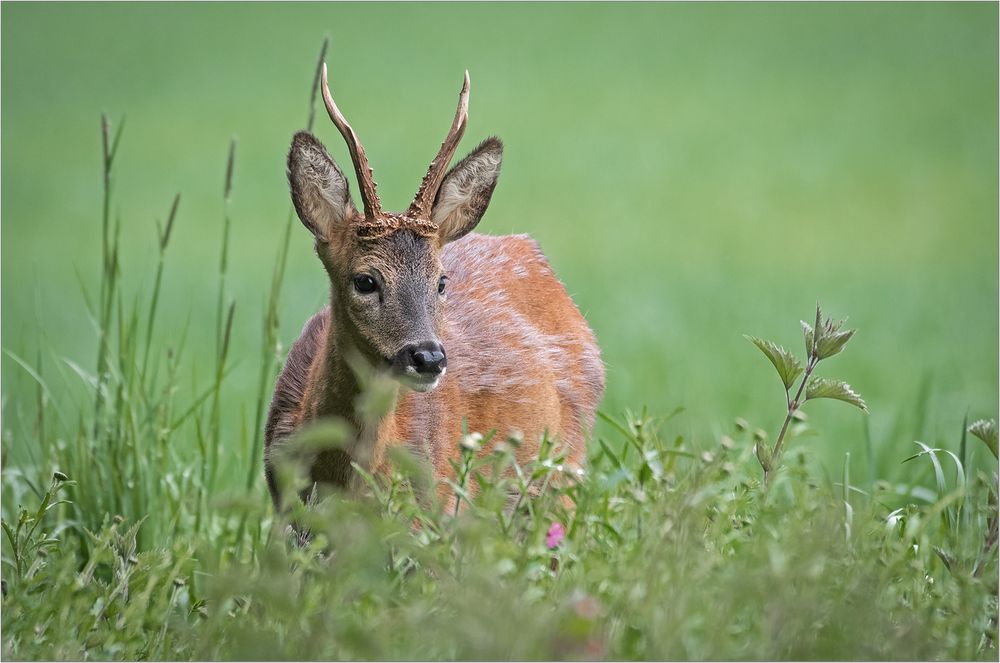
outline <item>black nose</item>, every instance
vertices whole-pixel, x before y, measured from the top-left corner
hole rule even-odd
[[[432,376],[442,373],[446,367],[447,363],[445,352],[440,343],[434,342],[426,342],[428,343],[412,344],[405,347],[399,352],[406,366],[412,367],[420,374]]]

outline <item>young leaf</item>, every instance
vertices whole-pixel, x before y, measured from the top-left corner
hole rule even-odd
[[[996,459],[998,456],[998,436],[997,421],[983,419],[975,422],[969,426],[968,432],[974,435],[983,441]]]
[[[830,357],[839,353],[854,334],[856,330],[848,330],[846,331],[833,331],[820,337],[817,343],[817,355],[819,359],[824,359]]]
[[[804,321],[800,321],[803,331],[805,340],[806,352],[807,356],[810,356],[813,350],[813,327]]]
[[[746,335],[744,337],[753,343],[765,354],[775,367],[784,384],[786,390],[790,388],[797,377],[803,370],[798,359],[789,353],[782,347],[769,341]]]
[[[846,383],[842,381],[822,378],[817,377],[813,377],[807,386],[806,393],[806,400],[818,398],[830,398],[844,401],[853,405],[867,412],[868,410],[867,406],[863,399]]]
[[[815,323],[814,328],[813,344],[811,346],[808,351],[811,355],[815,350],[815,343],[822,334],[822,312],[819,303],[817,302]]]

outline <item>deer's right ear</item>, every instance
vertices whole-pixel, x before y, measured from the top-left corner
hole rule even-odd
[[[335,228],[349,222],[358,213],[350,197],[347,179],[323,146],[312,134],[302,131],[294,135],[289,153],[287,172],[293,204],[300,219],[319,241],[329,242]]]

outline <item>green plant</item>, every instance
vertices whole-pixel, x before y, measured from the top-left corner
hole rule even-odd
[[[763,470],[765,485],[771,480],[775,471],[781,466],[782,449],[790,423],[805,402],[812,399],[825,398],[841,400],[867,412],[867,404],[846,382],[813,376],[813,372],[820,361],[839,354],[854,334],[856,330],[842,330],[843,322],[834,322],[829,318],[822,320],[821,306],[817,305],[814,325],[801,321],[805,340],[806,362],[804,369],[798,358],[777,344],[752,336],[744,336],[764,353],[774,366],[783,384],[786,401],[786,415],[773,448],[769,446],[765,438],[759,435],[755,442],[755,454]],[[801,380],[793,396],[791,391],[800,375]]]
[[[1000,519],[997,512],[998,506],[998,472],[994,470],[991,482],[989,477],[980,475],[979,480],[981,484],[986,486],[987,494],[987,522],[982,539],[982,546],[976,561],[973,572],[973,576],[980,577],[996,552],[998,544],[998,526]],[[998,429],[996,420],[987,420],[983,419],[975,422],[968,427],[968,432],[984,442],[986,446],[993,456],[994,461],[1000,459],[998,455]]]
[[[59,544],[58,529],[44,529],[49,510],[72,503],[65,499],[57,500],[57,493],[76,484],[68,480],[67,475],[57,471],[53,476],[50,484],[43,496],[37,509],[33,513],[19,506],[17,520],[11,525],[5,518],[0,521],[10,547],[11,557],[3,556],[3,563],[14,571],[18,580],[34,576],[48,555],[48,549]]]

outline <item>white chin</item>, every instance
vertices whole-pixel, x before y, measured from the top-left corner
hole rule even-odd
[[[414,391],[422,393],[430,392],[436,388],[441,380],[436,379],[430,382],[417,382],[406,380],[403,384]]]
[[[433,379],[429,380],[418,376],[415,371],[411,372],[407,370],[407,373],[399,377],[399,380],[402,385],[416,392],[425,393],[432,391],[440,384],[440,380],[444,376],[445,371]]]

